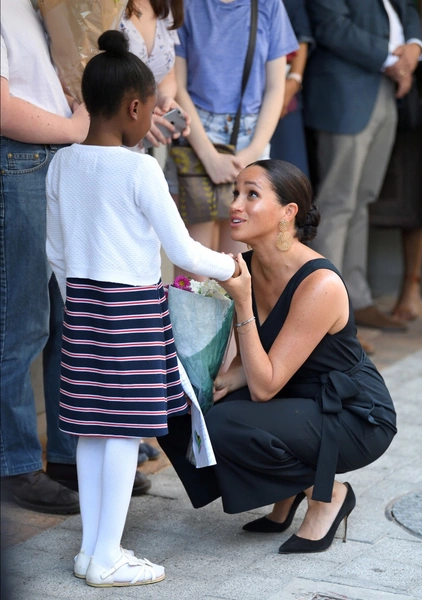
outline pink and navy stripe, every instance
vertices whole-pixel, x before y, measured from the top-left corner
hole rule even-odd
[[[187,412],[187,406],[181,384],[171,324],[166,300],[161,282],[155,285],[143,287],[133,287],[84,279],[69,278],[67,282],[67,294],[62,347],[60,417],[60,430],[77,435],[120,437],[153,437],[167,434],[167,417]]]

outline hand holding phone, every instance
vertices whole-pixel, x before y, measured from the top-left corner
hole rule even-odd
[[[171,137],[175,133],[179,133],[185,129],[186,125],[186,120],[181,110],[176,108],[172,110],[165,114],[162,118],[166,119],[170,124],[174,126],[175,130],[173,132],[167,127],[163,124],[157,124],[156,127],[158,128],[165,138]],[[147,149],[153,146],[152,142],[150,142],[146,137],[142,141],[143,146]]]

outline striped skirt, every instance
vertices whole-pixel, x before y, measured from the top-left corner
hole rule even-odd
[[[60,409],[60,430],[75,435],[118,437],[154,437],[168,434],[167,421],[169,416],[187,413],[187,406],[181,384],[172,330],[167,303],[161,281],[154,286],[134,287],[85,279],[67,278],[67,284],[62,349]]]

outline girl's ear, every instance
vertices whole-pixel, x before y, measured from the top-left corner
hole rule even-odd
[[[140,101],[137,99],[135,99],[130,102],[129,107],[129,114],[132,119],[137,120],[138,118]]]

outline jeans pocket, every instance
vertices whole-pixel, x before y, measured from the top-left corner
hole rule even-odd
[[[6,160],[7,168],[2,170],[2,174],[15,175],[19,175],[33,172],[43,168],[47,163],[49,159],[50,153],[47,147],[42,147],[36,146],[32,152],[30,148],[24,151],[20,150],[15,152],[11,151],[6,154]]]

